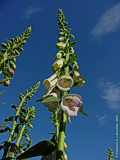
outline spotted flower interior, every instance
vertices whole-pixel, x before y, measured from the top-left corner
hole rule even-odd
[[[83,106],[82,108],[83,104],[82,97],[78,95],[69,95],[65,97],[64,96],[62,101],[61,104],[61,109],[66,112],[69,116],[77,116],[78,112],[82,111]]]

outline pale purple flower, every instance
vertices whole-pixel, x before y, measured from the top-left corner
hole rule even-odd
[[[65,112],[70,116],[77,116],[78,112],[82,111],[83,105],[82,97],[80,95],[74,94],[70,94],[64,97],[63,98],[61,102],[61,109]]]

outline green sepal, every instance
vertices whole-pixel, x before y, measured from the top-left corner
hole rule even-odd
[[[48,96],[39,100],[40,101],[42,102],[40,103],[49,103],[54,101],[58,101],[60,100],[56,97],[49,95],[51,96]]]

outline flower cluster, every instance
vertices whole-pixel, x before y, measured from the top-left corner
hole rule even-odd
[[[52,69],[53,73],[51,76],[44,80],[44,84],[46,91],[44,95],[37,101],[39,101],[46,106],[51,113],[51,119],[54,125],[55,129],[50,140],[43,140],[32,146],[31,145],[31,137],[29,132],[32,127],[33,120],[35,116],[36,111],[34,106],[28,107],[28,101],[32,99],[33,95],[37,92],[40,82],[35,83],[31,88],[24,93],[19,95],[19,104],[10,106],[15,110],[15,115],[9,116],[4,120],[4,124],[0,128],[0,133],[7,132],[8,137],[6,141],[0,144],[0,150],[3,149],[3,155],[2,159],[19,159],[17,160],[24,159],[38,156],[42,156],[42,160],[68,160],[67,151],[67,146],[65,140],[66,130],[66,126],[70,118],[77,116],[79,112],[83,113],[83,99],[79,94],[71,93],[71,88],[84,85],[85,81],[79,70],[79,66],[77,61],[77,57],[74,48],[73,48],[76,43],[77,42],[73,41],[74,37],[70,32],[71,30],[68,25],[65,18],[63,11],[60,9],[58,13],[58,18],[59,36],[56,45],[57,49],[57,53],[54,61],[52,65]],[[4,79],[0,81],[0,84],[7,86],[9,85],[14,74],[16,69],[16,57],[20,55],[20,53],[23,49],[23,46],[26,42],[30,35],[31,31],[31,27],[28,27],[26,31],[22,33],[19,37],[14,38],[10,40],[6,43],[3,43],[0,49],[0,72]]]
[[[0,71],[2,79],[1,81],[0,79],[0,84],[3,84],[5,86],[9,86],[11,82],[11,78],[12,80],[14,73],[15,75],[16,67],[16,60],[19,55],[20,55],[23,50],[23,47],[24,45],[27,41],[30,36],[32,29],[31,27],[28,27],[21,35],[11,39],[6,42],[7,43],[2,43],[0,47]]]
[[[49,111],[53,112],[57,110],[59,111],[62,110],[69,116],[77,116],[78,112],[82,112],[83,104],[82,97],[79,95],[73,94],[69,94],[71,88],[77,86],[82,86],[85,82],[84,77],[80,74],[79,70],[79,66],[77,62],[77,57],[73,48],[74,44],[76,43],[71,40],[75,37],[70,33],[70,30],[66,21],[62,10],[59,10],[58,16],[59,36],[56,46],[58,50],[55,58],[55,62],[53,63],[52,68],[54,73],[48,78],[44,80],[44,85],[46,89],[46,92],[40,100],[45,106],[47,106]],[[63,96],[65,95],[61,94],[65,92],[67,92],[67,96]]]
[[[19,103],[16,105],[12,105],[11,108],[13,108],[15,110],[15,114],[13,116],[9,116],[6,118],[4,120],[3,124],[0,128],[0,134],[6,132],[8,136],[8,139],[0,147],[0,149],[4,149],[3,159],[11,159],[21,152],[25,151],[31,144],[31,142],[30,129],[33,128],[32,124],[36,114],[36,110],[34,106],[29,107],[28,105],[28,101],[32,99],[33,96],[37,91],[40,85],[40,82],[38,81],[29,89],[24,93],[19,96]]]

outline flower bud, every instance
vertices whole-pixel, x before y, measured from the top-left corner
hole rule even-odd
[[[9,72],[11,76],[13,76],[15,72],[15,70],[11,68],[9,68]]]
[[[58,52],[56,56],[57,58],[58,59],[62,58],[62,52]]]
[[[79,66],[77,62],[75,61],[73,65],[73,68],[76,70],[80,69],[79,68]]]
[[[16,64],[13,59],[13,61],[12,61],[11,59],[10,63],[10,67],[15,70],[16,68]]]
[[[64,41],[66,39],[62,36],[58,38],[60,42],[61,41]]]
[[[67,91],[70,90],[70,89],[73,85],[73,80],[71,76],[63,76],[59,78],[57,82],[57,85],[59,89],[63,91]]]
[[[62,31],[60,33],[60,35],[64,36],[62,35],[66,34]]]
[[[74,53],[75,52],[72,46],[71,48],[71,52]]]
[[[86,82],[83,78],[79,77],[76,81],[75,79],[75,84],[74,82],[75,86],[81,86],[85,84]]]
[[[57,48],[60,49],[65,49],[66,45],[66,43],[64,42],[60,42],[56,43]]]
[[[78,78],[80,75],[81,74],[77,71],[74,71],[74,76]]]
[[[29,123],[28,126],[31,128],[33,128],[33,125]]]
[[[3,85],[5,86],[9,86],[11,82],[12,81],[8,80],[6,81],[5,81]]]
[[[62,58],[63,59],[59,59],[54,62],[52,66],[53,70],[56,71],[62,68],[62,67],[64,63],[64,59]]]

